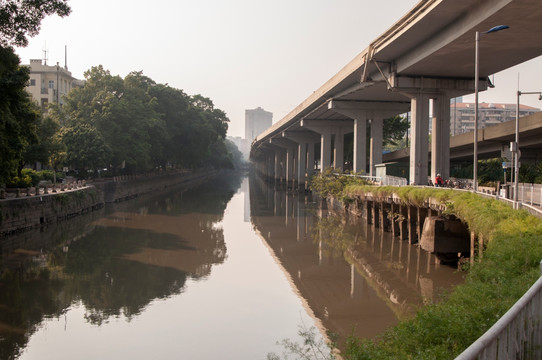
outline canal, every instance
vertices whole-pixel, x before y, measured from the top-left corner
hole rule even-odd
[[[437,299],[446,290],[462,282],[462,275],[453,268],[439,265],[433,256],[368,225],[360,219],[334,215],[319,201],[308,194],[293,194],[269,186],[261,180],[238,175],[227,175],[189,189],[170,188],[167,193],[133,199],[50,227],[0,239],[0,359],[224,359],[265,359],[269,353],[283,354],[284,348],[276,343],[286,338],[300,343],[299,328],[314,329],[317,334],[335,333],[340,340],[352,333],[362,337],[373,337],[412,313],[419,306]]]

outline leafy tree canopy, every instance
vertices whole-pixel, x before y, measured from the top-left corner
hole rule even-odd
[[[195,168],[203,166],[232,167],[232,157],[224,143],[229,121],[225,112],[214,107],[212,100],[201,95],[189,96],[181,90],[172,88],[167,85],[158,84],[139,71],[128,74],[124,79],[119,76],[114,76],[102,66],[92,68],[85,73],[86,82],[83,87],[74,89],[66,96],[63,109],[56,116],[69,127],[84,124],[91,126],[101,135],[110,152],[110,163],[114,169],[132,172],[149,170],[160,167],[173,166]],[[70,147],[68,147],[68,158],[70,158]]]
[[[29,80],[29,68],[19,66],[20,58],[14,53],[12,48],[6,48],[0,47],[0,183],[5,183],[13,171],[20,170],[24,164],[24,155],[29,146],[38,142],[37,132],[40,116],[37,108],[24,88]]]
[[[21,46],[23,47],[28,45],[28,41],[27,37],[32,37],[38,34],[42,21],[46,16],[56,14],[61,17],[69,15],[72,9],[67,5],[67,0],[2,0],[0,3],[0,46],[6,47],[11,46]]]

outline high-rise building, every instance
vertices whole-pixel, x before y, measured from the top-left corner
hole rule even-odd
[[[489,126],[509,121],[515,121],[516,117],[516,104],[488,103],[478,103],[478,128],[480,129]],[[474,103],[467,103],[459,102],[455,103],[452,101],[450,108],[450,131],[451,135],[455,135],[467,132],[474,131]],[[540,109],[524,105],[520,105],[519,110],[519,117],[527,116],[540,111]]]
[[[46,62],[39,59],[30,59],[30,80],[26,89],[31,95],[33,99],[40,107],[43,113],[47,113],[47,105],[50,103],[57,103],[62,104],[62,97],[68,93],[74,86],[83,86],[83,81],[77,79],[73,77],[70,71],[68,71],[67,66],[62,67],[58,63],[53,66],[49,66]]]
[[[272,123],[272,113],[264,110],[260,107],[250,110],[245,110],[245,139],[251,143],[253,139],[270,127],[271,127]]]

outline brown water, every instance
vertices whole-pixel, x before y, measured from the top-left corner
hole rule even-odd
[[[47,228],[0,240],[0,359],[265,359],[269,352],[282,353],[283,348],[275,343],[286,338],[299,341],[298,328],[301,324],[347,336],[354,328],[357,335],[372,337],[411,312],[413,308],[436,297],[442,287],[447,288],[461,281],[461,276],[449,268],[435,265],[432,257],[405,243],[358,223],[331,216],[307,195],[292,196],[268,187],[260,181],[232,176],[213,181],[188,191],[171,189],[168,194],[136,199]]]

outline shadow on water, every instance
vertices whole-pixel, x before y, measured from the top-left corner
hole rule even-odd
[[[338,336],[339,341],[352,334],[361,338],[373,338],[401,320],[413,314],[418,307],[436,301],[455,285],[463,282],[463,275],[454,268],[440,265],[435,256],[422,250],[417,246],[393,237],[392,234],[373,227],[360,218],[343,214],[337,215],[327,210],[324,203],[306,194],[301,194],[274,187],[258,178],[253,177],[250,184],[251,196],[251,221],[269,247],[312,313],[327,332]]]
[[[242,177],[236,173],[218,177],[187,190],[180,187],[170,187],[164,193],[148,195],[123,203],[113,204],[98,212],[91,213],[54,226],[0,239],[0,359],[16,359],[34,332],[39,329],[43,319],[62,316],[71,306],[82,303],[85,307],[87,321],[97,325],[108,322],[111,317],[123,316],[129,321],[142,312],[151,301],[172,296],[182,292],[188,278],[197,280],[208,277],[213,265],[222,263],[227,255],[222,229],[216,226],[222,219],[227,204],[240,186]]]

